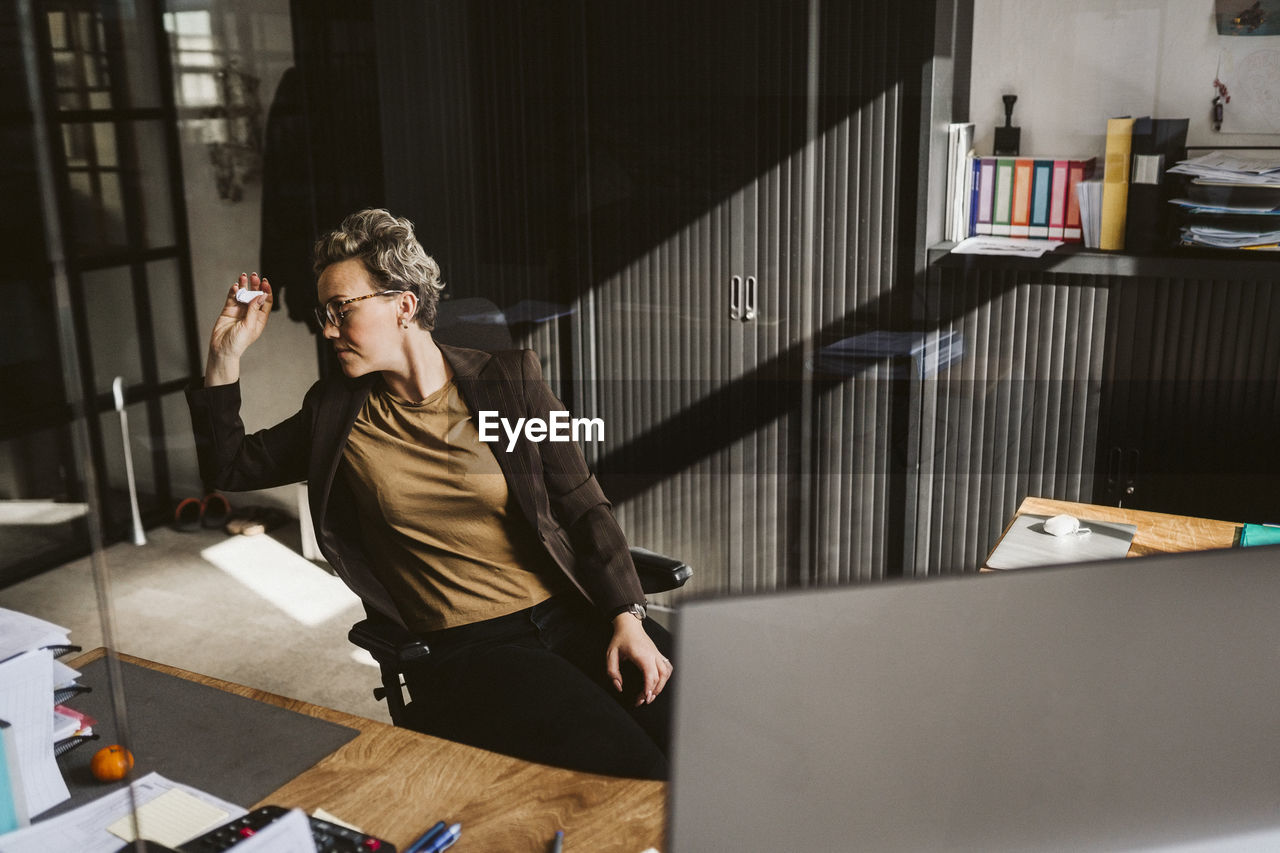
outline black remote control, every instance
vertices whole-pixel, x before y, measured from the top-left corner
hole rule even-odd
[[[180,846],[181,853],[210,853],[226,850],[287,813],[288,809],[278,806],[268,805],[250,812]],[[313,837],[318,853],[397,853],[395,846],[389,842],[309,815]]]

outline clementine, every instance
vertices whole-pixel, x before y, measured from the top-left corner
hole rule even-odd
[[[134,764],[134,758],[128,750],[119,745],[111,745],[98,750],[91,759],[90,768],[92,774],[97,780],[105,782],[121,780],[125,777]]]

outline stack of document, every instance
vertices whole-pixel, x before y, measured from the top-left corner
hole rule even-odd
[[[1245,226],[1229,227],[1217,227],[1205,225],[1189,225],[1182,228],[1182,239],[1184,244],[1220,248],[1233,248],[1268,250],[1274,251],[1280,248],[1280,228],[1270,231],[1252,230]]]
[[[1076,187],[1078,204],[1083,235],[1083,242],[1086,248],[1100,248],[1101,234],[1103,180],[1092,179],[1079,182]]]
[[[91,734],[92,721],[60,704],[80,689],[75,683],[80,674],[56,660],[56,656],[71,649],[67,629],[34,617],[0,607],[0,727],[3,731],[3,764],[0,768],[0,831],[28,824],[29,820],[70,797],[55,759],[57,745]]]
[[[1030,258],[1037,258],[1062,246],[1064,241],[1057,240],[1018,238],[999,236],[981,235],[966,238],[951,250],[953,254],[1005,255]]]
[[[1280,250],[1280,151],[1259,151],[1229,152],[1217,151],[1178,163],[1170,172],[1192,176],[1184,195],[1170,201],[1184,213],[1181,238],[1184,245],[1230,248]]]
[[[963,337],[956,330],[936,331],[898,331],[876,330],[846,338],[824,347],[815,354],[813,366],[817,372],[850,375],[862,372],[888,358],[912,358],[915,376],[922,378],[935,374],[962,358],[964,353]]]
[[[117,853],[124,843],[135,839],[135,805],[137,830],[143,837],[173,848],[245,813],[243,808],[193,787],[167,779],[156,773],[149,773],[126,788],[118,788],[73,810],[39,821],[32,825],[0,837],[0,853],[42,853],[53,850],[73,850],[79,853]],[[309,826],[303,817],[303,833],[294,848],[282,842],[257,848],[276,851],[301,850],[314,852],[315,848]]]
[[[1280,217],[1280,192],[1272,194],[1275,198],[1268,198],[1266,193],[1254,193],[1247,190],[1220,194],[1219,198],[1206,199],[1180,198],[1171,199],[1169,202],[1180,207],[1189,213],[1255,215],[1264,215]]]
[[[1254,151],[1213,151],[1202,156],[1181,161],[1167,171],[1174,173],[1192,175],[1196,182],[1205,183],[1247,184],[1280,186],[1280,152],[1275,151],[1258,150]]]

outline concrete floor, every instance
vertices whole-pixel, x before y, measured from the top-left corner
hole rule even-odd
[[[114,645],[120,651],[389,723],[384,704],[374,701],[371,690],[380,683],[373,659],[346,640],[347,630],[364,615],[357,598],[321,566],[301,558],[297,522],[271,533],[253,537],[231,536],[219,530],[180,532],[165,528],[151,529],[144,547],[121,542],[105,549],[103,566],[114,628]],[[99,613],[94,561],[86,557],[0,590],[0,606],[32,614],[70,629],[72,642],[90,649],[104,644],[104,620]]]

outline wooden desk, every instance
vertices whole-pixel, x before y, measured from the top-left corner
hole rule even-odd
[[[1230,548],[1236,543],[1241,525],[1236,523],[1199,518],[1034,497],[1026,497],[1014,516],[1029,515],[1053,516],[1060,514],[1069,514],[1079,518],[1133,524],[1137,529],[1126,557],[1134,557],[1155,554]],[[987,560],[998,544],[998,539],[988,554]],[[983,562],[982,571],[991,571]]]
[[[565,851],[617,851],[631,853],[663,846],[666,786],[663,782],[605,777],[544,766],[416,733],[405,729],[123,654],[121,660],[359,730],[360,735],[256,804],[241,804],[250,808],[269,803],[311,811],[320,807],[403,849],[436,820],[445,818],[463,824],[463,834],[454,851],[527,851],[545,853],[557,829],[565,830]],[[105,655],[105,650],[100,647],[69,662],[73,669]]]

